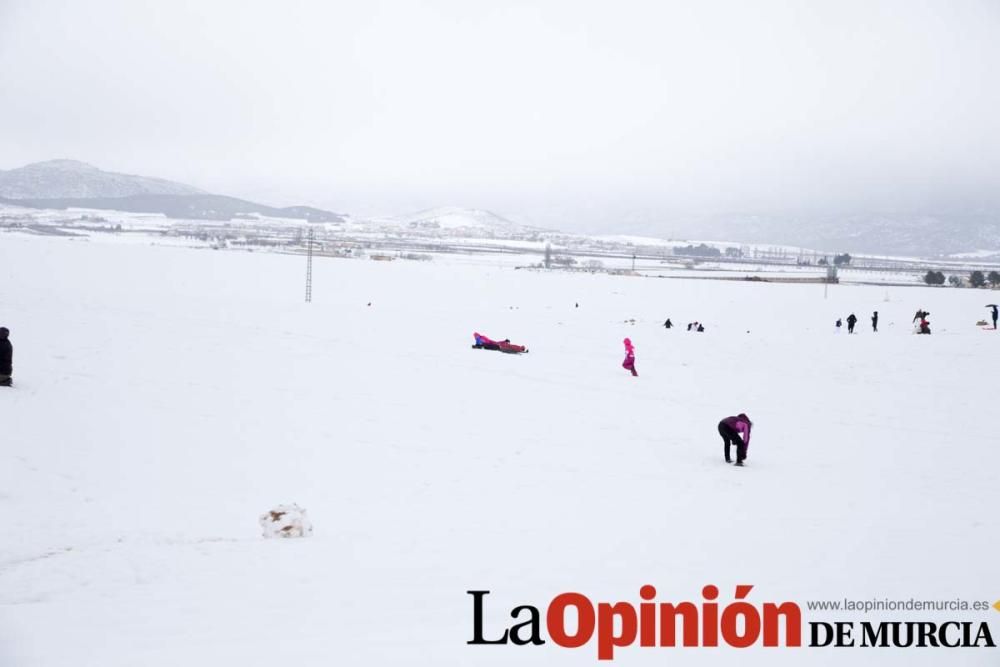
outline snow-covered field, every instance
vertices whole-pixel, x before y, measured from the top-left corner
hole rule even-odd
[[[662,601],[700,600],[702,585],[717,584],[729,602],[736,584],[754,584],[754,601],[894,598],[996,600],[1000,526],[996,410],[1000,335],[976,327],[996,292],[915,287],[883,287],[805,285],[651,279],[514,270],[494,263],[315,260],[314,303],[304,305],[302,257],[0,234],[0,325],[12,329],[16,387],[0,390],[0,504],[5,526],[0,544],[0,666],[175,667],[179,665],[596,665],[596,648],[472,646],[471,589],[488,589],[487,634],[500,634],[516,604],[544,607],[556,593],[579,590],[595,600],[639,602],[639,586],[654,584]],[[996,665],[996,649],[639,649],[619,649],[615,664],[835,665]],[[316,531],[306,540],[263,540],[256,518],[275,505],[294,502],[307,509]],[[718,419],[743,411],[756,421],[746,469],[723,463]],[[990,612],[875,616],[868,620],[988,620],[1000,640],[1000,613]],[[474,331],[528,345],[530,354],[515,356],[470,349]],[[934,336],[912,336],[910,320],[918,306],[930,311]],[[638,378],[621,369],[624,336],[636,343]],[[860,335],[835,334],[832,322],[854,311]],[[703,335],[682,331],[694,319],[707,325]],[[880,311],[880,333],[870,333],[870,311]],[[660,325],[667,316],[682,328],[667,331]],[[828,618],[803,610],[806,621]]]

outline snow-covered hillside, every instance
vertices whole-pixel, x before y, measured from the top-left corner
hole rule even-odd
[[[418,227],[431,227],[447,229],[466,227],[475,227],[492,229],[513,227],[514,223],[488,211],[455,207],[442,207],[423,211],[404,217],[401,222],[408,225]]]
[[[0,503],[7,525],[0,547],[0,666],[37,667],[428,665],[597,665],[595,648],[472,646],[472,589],[491,590],[486,623],[490,637],[501,633],[519,603],[544,607],[555,593],[579,590],[595,600],[637,600],[640,585],[654,584],[663,600],[699,600],[703,584],[716,584],[730,601],[735,584],[754,584],[754,601],[856,598],[995,599],[998,504],[994,402],[1000,334],[974,326],[985,315],[983,291],[831,286],[801,285],[652,279],[518,270],[462,257],[410,263],[316,259],[312,304],[302,304],[303,257],[118,243],[111,235],[75,239],[0,234],[0,325],[11,329],[16,387],[0,390]],[[649,649],[619,649],[614,665],[992,665],[995,650]],[[257,522],[262,512],[292,502],[308,510],[315,535],[300,540],[264,540]],[[756,421],[746,469],[724,464],[716,422],[743,410]],[[879,334],[836,335],[832,322],[854,311],[865,326],[872,309],[881,313]],[[521,356],[471,349],[473,330],[529,346]],[[911,335],[910,320],[918,306],[931,312],[933,336]],[[638,378],[620,368],[626,335],[636,344]],[[702,335],[660,326],[669,315],[677,325],[699,319],[708,329]],[[991,611],[956,619],[992,621],[996,638],[998,613]]]
[[[503,233],[524,232],[531,229],[515,223],[489,211],[456,207],[440,207],[405,216],[400,219],[400,224],[413,229],[472,230],[483,232]]]
[[[161,179],[104,171],[92,165],[74,160],[59,159],[30,164],[19,168],[0,172],[0,196],[12,199],[108,198],[125,197],[139,195],[186,195],[205,194],[200,190],[190,186]]]

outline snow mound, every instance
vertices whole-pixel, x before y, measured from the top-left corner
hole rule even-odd
[[[513,230],[521,228],[521,226],[489,211],[454,207],[442,207],[434,209],[427,210],[405,217],[403,223],[412,228],[423,228],[451,230],[461,229],[498,230]]]
[[[259,522],[263,531],[263,537],[270,538],[311,537],[313,529],[304,509],[295,504],[281,505],[259,516]]]

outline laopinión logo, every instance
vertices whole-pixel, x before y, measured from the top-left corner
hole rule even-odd
[[[754,603],[747,600],[753,585],[736,585],[733,601],[720,605],[718,586],[708,585],[702,587],[702,601],[659,602],[653,585],[643,585],[639,591],[640,601],[595,602],[580,592],[562,592],[551,599],[544,612],[530,603],[516,606],[508,614],[515,623],[499,633],[487,636],[485,625],[488,590],[470,590],[466,593],[472,597],[473,633],[468,645],[542,645],[550,641],[559,647],[575,649],[594,643],[598,660],[614,660],[616,650],[637,645],[642,648],[703,647],[802,647],[804,632],[801,606],[793,601]],[[995,647],[988,623],[967,621],[923,622],[814,621],[808,623],[808,648],[829,647],[901,648],[918,647],[950,648]]]

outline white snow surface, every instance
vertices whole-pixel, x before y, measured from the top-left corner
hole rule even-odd
[[[517,604],[545,607],[556,593],[579,590],[595,601],[638,600],[640,585],[654,584],[660,601],[701,601],[701,586],[715,583],[730,602],[736,584],[754,584],[751,602],[796,600],[806,621],[865,618],[805,611],[809,599],[996,599],[1000,493],[995,415],[1000,335],[974,326],[994,297],[971,289],[896,288],[887,304],[881,287],[808,285],[656,279],[527,271],[466,261],[369,262],[316,258],[312,304],[304,304],[302,257],[1,234],[0,239],[0,324],[12,330],[15,388],[0,388],[0,504],[6,524],[0,547],[0,665],[23,667],[230,665],[597,665],[596,648],[473,646],[470,589],[487,589],[487,635],[500,634]],[[639,649],[619,649],[614,665],[996,665],[995,649]],[[307,508],[317,529],[309,540],[264,540],[257,523],[260,511],[291,499]],[[747,468],[724,464],[716,422],[743,410],[755,421]],[[997,639],[999,613],[873,615],[867,620],[988,620]],[[520,356],[471,349],[473,331],[529,346]],[[910,322],[917,307],[930,310],[933,336],[912,336]],[[624,336],[636,343],[637,379],[621,369]],[[668,315],[678,325],[699,319],[708,330],[699,336],[661,327]],[[854,311],[860,334],[834,333],[833,321]],[[881,313],[878,335],[867,324],[872,309]]]

